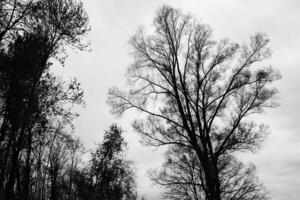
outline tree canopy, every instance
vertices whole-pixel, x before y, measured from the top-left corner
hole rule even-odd
[[[226,199],[265,199],[264,193],[256,184],[255,178],[247,180],[248,176],[240,176],[240,173],[252,174],[253,170],[247,171],[234,157],[235,152],[254,151],[259,147],[267,132],[265,124],[256,124],[249,116],[261,113],[267,108],[277,106],[273,99],[278,91],[271,87],[271,83],[279,79],[279,75],[271,66],[267,66],[262,62],[272,54],[268,46],[269,40],[265,34],[258,33],[250,37],[250,42],[247,46],[231,42],[227,39],[217,40],[212,39],[212,29],[207,25],[198,23],[192,16],[184,14],[179,10],[164,6],[158,10],[153,23],[154,31],[148,34],[142,29],[135,34],[130,41],[133,51],[134,61],[128,69],[128,78],[131,89],[125,92],[113,87],[109,93],[109,102],[114,113],[119,115],[130,109],[135,109],[145,114],[146,119],[136,119],[133,124],[134,129],[143,137],[146,144],[154,146],[168,145],[172,148],[187,148],[191,155],[191,161],[198,163],[196,168],[201,188],[201,195],[199,199],[215,200]],[[237,181],[241,184],[233,186]],[[249,186],[249,190],[242,189]]]

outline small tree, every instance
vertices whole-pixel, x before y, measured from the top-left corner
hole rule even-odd
[[[200,165],[194,152],[190,149],[178,146],[174,146],[168,150],[166,154],[166,160],[163,165],[161,170],[154,170],[150,171],[150,176],[153,181],[157,184],[162,186],[167,190],[164,194],[164,199],[172,199],[176,200],[183,199],[188,199],[193,200],[204,199],[204,192],[202,186],[203,172],[199,169]]]
[[[109,91],[109,101],[115,114],[121,114],[129,109],[136,109],[145,114],[148,118],[135,120],[133,124],[134,129],[143,136],[144,140],[147,144],[155,146],[170,145],[190,148],[195,155],[203,176],[201,180],[202,191],[206,200],[234,199],[233,190],[223,182],[222,164],[224,159],[232,158],[235,151],[252,151],[258,148],[266,134],[266,129],[264,125],[257,125],[247,116],[260,113],[267,107],[272,107],[276,105],[272,100],[277,91],[270,87],[270,83],[278,79],[279,75],[270,67],[258,67],[259,63],[269,57],[271,53],[267,46],[269,39],[263,34],[256,34],[251,37],[250,45],[241,45],[231,42],[227,39],[216,41],[212,39],[212,32],[208,25],[196,23],[192,17],[170,7],[162,7],[158,11],[154,21],[154,33],[148,35],[141,29],[130,41],[134,54],[134,61],[128,70],[128,78],[132,89],[127,93],[114,88]],[[248,192],[258,192],[259,187]],[[239,179],[238,175],[232,177]],[[232,195],[227,198],[228,194]]]
[[[122,130],[115,125],[111,125],[110,130],[105,133],[103,142],[92,155],[91,164],[91,176],[94,181],[93,185],[92,200],[96,199],[111,200],[133,200],[137,198],[135,181],[133,172],[130,161],[125,160],[124,155],[126,144],[122,135]]]
[[[174,146],[166,152],[166,161],[163,165],[161,170],[154,170],[150,171],[151,179],[157,184],[164,187],[166,191],[163,198],[175,200],[186,199],[194,200],[205,199],[205,188],[203,187],[204,173],[196,154],[188,148],[178,146]],[[235,199],[244,200],[254,199],[259,200],[265,199],[267,194],[262,185],[258,183],[258,179],[255,175],[255,166],[252,164],[246,167],[243,163],[237,161],[233,156],[228,155],[219,161],[219,175],[221,184],[222,199],[227,200]]]

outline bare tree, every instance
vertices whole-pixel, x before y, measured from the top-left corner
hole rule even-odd
[[[133,51],[135,60],[128,70],[128,78],[131,88],[127,93],[114,88],[109,91],[109,100],[114,114],[121,114],[129,109],[136,109],[146,115],[145,119],[135,120],[133,124],[134,129],[143,136],[145,143],[153,146],[176,145],[192,149],[196,156],[203,174],[202,186],[205,200],[220,200],[222,192],[228,190],[222,187],[222,176],[220,162],[224,157],[238,151],[253,151],[257,149],[266,135],[266,129],[263,124],[258,125],[247,116],[261,113],[265,108],[277,106],[272,100],[277,91],[269,85],[280,77],[277,72],[273,70],[271,66],[261,67],[257,65],[271,55],[268,45],[269,39],[263,34],[259,33],[252,36],[249,45],[240,45],[225,39],[218,41],[212,39],[212,30],[206,25],[197,23],[191,16],[182,14],[181,11],[165,6],[158,10],[157,15],[154,20],[154,30],[152,34],[147,34],[141,29],[130,41]],[[233,195],[229,198],[234,199]]]
[[[166,153],[166,160],[163,165],[161,170],[151,170],[150,175],[151,179],[157,184],[164,187],[167,190],[164,194],[164,199],[170,199],[177,200],[184,199],[195,200],[199,200],[204,199],[204,192],[202,186],[203,172],[200,168],[200,163],[199,163],[195,154],[191,149],[183,147],[177,146],[172,146]]]
[[[164,187],[166,191],[164,194],[164,199],[180,200],[181,199],[198,200],[205,199],[204,177],[204,173],[196,154],[189,148],[177,146],[172,146],[167,153],[167,160],[163,165],[161,170],[154,170],[150,171],[151,179],[157,184]],[[218,160],[218,164],[221,192],[221,199],[228,200],[250,200],[248,199],[262,200],[267,198],[267,193],[264,187],[258,183],[258,179],[255,175],[255,166],[251,163],[248,167],[237,161],[233,156],[227,155]]]

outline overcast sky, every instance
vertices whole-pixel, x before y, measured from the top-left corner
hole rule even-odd
[[[299,70],[300,58],[300,0],[177,0],[85,0],[84,4],[88,12],[92,29],[88,37],[91,42],[92,52],[85,52],[71,53],[62,72],[63,76],[75,76],[80,81],[85,92],[87,107],[80,110],[80,117],[75,121],[76,129],[75,134],[81,138],[88,149],[94,148],[94,142],[101,142],[104,130],[108,128],[111,123],[118,122],[126,131],[126,139],[129,143],[129,153],[128,157],[134,161],[136,166],[139,189],[139,193],[146,196],[148,200],[157,200],[159,196],[159,189],[153,186],[146,173],[149,168],[159,167],[163,159],[160,152],[143,146],[139,142],[139,136],[132,131],[130,124],[137,115],[126,115],[119,119],[112,116],[109,111],[109,107],[106,103],[108,89],[113,86],[122,87],[125,83],[125,71],[131,61],[130,52],[128,41],[141,24],[148,28],[151,24],[156,10],[164,4],[179,8],[194,15],[203,23],[209,24],[213,29],[215,38],[228,38],[233,41],[241,43],[249,41],[249,36],[257,32],[265,32],[271,40],[270,45],[274,55],[267,61],[280,71],[283,78],[275,84],[279,91],[278,99],[280,107],[268,111],[255,121],[269,124],[271,133],[263,144],[263,148],[257,153],[253,155],[243,155],[242,159],[256,164],[260,180],[265,184],[273,200],[298,200],[300,196],[300,114],[299,110],[300,96],[299,90],[300,82]]]

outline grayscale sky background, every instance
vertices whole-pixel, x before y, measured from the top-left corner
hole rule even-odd
[[[162,151],[143,146],[139,142],[140,138],[131,128],[130,123],[138,117],[138,113],[125,114],[122,118],[115,118],[109,113],[110,108],[106,103],[108,89],[113,86],[122,87],[126,84],[125,74],[126,69],[132,60],[128,41],[141,24],[147,28],[151,25],[157,8],[165,4],[192,14],[203,23],[208,24],[213,28],[215,39],[228,38],[234,42],[247,43],[250,36],[257,32],[265,32],[271,40],[270,45],[274,55],[266,62],[280,70],[283,78],[275,84],[279,91],[278,100],[280,107],[268,111],[255,120],[269,124],[271,134],[267,138],[261,150],[255,154],[244,154],[240,157],[246,162],[252,162],[256,164],[260,181],[264,183],[273,200],[298,200],[300,196],[300,114],[299,110],[300,106],[300,70],[299,66],[300,62],[300,0],[294,0],[149,0],[82,0],[88,12],[92,29],[88,37],[91,42],[92,52],[71,52],[66,62],[66,66],[58,72],[65,77],[74,76],[81,82],[84,90],[87,107],[79,111],[81,116],[75,121],[76,129],[75,134],[82,139],[88,150],[95,147],[95,142],[101,142],[104,130],[108,128],[111,123],[116,122],[126,130],[125,137],[129,144],[129,158],[135,162],[139,193],[149,200],[158,200],[160,189],[153,185],[147,176],[147,170],[159,167],[163,160]]]

